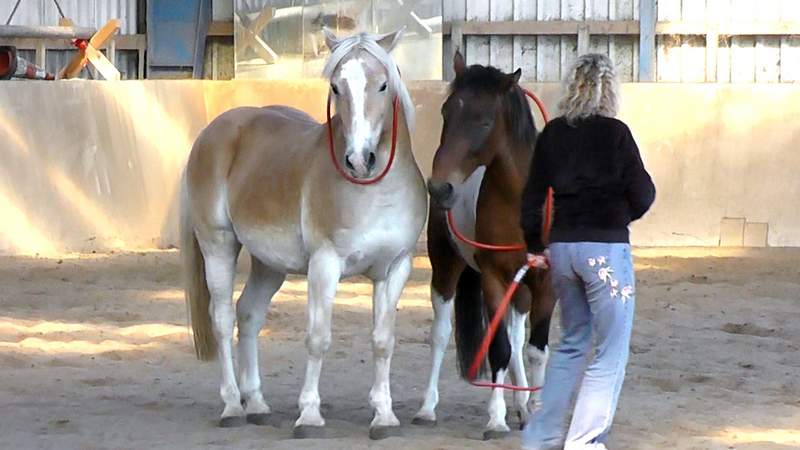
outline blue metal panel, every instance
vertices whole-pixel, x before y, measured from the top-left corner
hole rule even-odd
[[[202,68],[202,61],[205,45],[205,40],[211,9],[211,0],[148,0],[147,15],[148,66],[162,69],[179,68]],[[195,69],[195,76],[199,75]]]

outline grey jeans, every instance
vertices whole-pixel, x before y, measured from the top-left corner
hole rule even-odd
[[[553,243],[550,247],[550,267],[555,295],[560,305],[562,334],[560,344],[552,354],[547,367],[540,408],[534,411],[523,432],[523,448],[536,450],[562,447],[566,450],[589,449],[605,449],[605,441],[611,427],[627,364],[635,301],[635,280],[630,245],[619,243],[578,242],[574,243]],[[577,397],[568,429],[565,427],[572,399],[577,389]],[[587,358],[593,348],[595,353],[587,366]]]

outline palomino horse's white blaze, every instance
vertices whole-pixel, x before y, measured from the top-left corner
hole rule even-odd
[[[181,223],[182,252],[186,271],[186,288],[198,357],[209,359],[216,350],[222,373],[220,393],[225,404],[220,425],[233,426],[247,421],[262,424],[270,410],[262,395],[258,364],[257,336],[264,323],[270,301],[288,273],[307,273],[309,289],[306,345],[308,353],[305,381],[298,400],[300,411],[295,430],[296,436],[308,435],[326,423],[320,412],[319,383],[324,355],[331,345],[331,314],[337,285],[342,277],[363,274],[374,282],[372,340],[376,372],[368,400],[375,411],[370,437],[381,437],[400,424],[392,410],[389,376],[394,344],[395,311],[401,291],[411,271],[411,258],[426,216],[427,196],[423,179],[410,148],[409,124],[413,119],[413,105],[388,52],[396,43],[400,33],[378,36],[359,34],[340,41],[328,33],[327,40],[333,51],[324,72],[330,79],[346,80],[354,103],[331,119],[337,158],[342,159],[353,130],[363,134],[365,118],[378,117],[374,139],[363,150],[378,153],[377,159],[386,161],[391,138],[392,98],[397,96],[403,108],[399,110],[396,157],[389,173],[377,183],[363,187],[346,181],[335,169],[329,155],[326,125],[317,123],[306,114],[284,106],[234,109],[219,116],[203,131],[193,147],[185,173]],[[235,310],[231,302],[237,256],[244,246],[252,256],[252,270]],[[239,322],[238,381],[233,352],[234,320]],[[378,89],[386,79],[388,90]]]
[[[352,118],[351,132],[348,139],[346,156],[358,173],[368,177],[369,171],[367,164],[368,157],[364,150],[373,148],[381,128],[380,123],[372,124],[367,120],[365,109],[365,99],[367,84],[367,79],[363,64],[360,58],[353,58],[343,63],[340,72],[341,80],[347,83],[350,96],[350,103]]]
[[[427,388],[424,402],[419,412],[415,415],[415,419],[418,419],[424,422],[435,422],[436,418],[435,409],[438,403],[438,384],[443,357],[452,332],[452,324],[451,319],[453,311],[454,298],[446,299],[432,287],[431,290],[431,295],[434,311],[434,321],[430,338],[431,342],[432,366]]]

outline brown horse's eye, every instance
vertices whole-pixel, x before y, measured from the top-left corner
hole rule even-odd
[[[331,89],[334,95],[339,95],[339,92],[337,86],[335,84],[331,84]]]

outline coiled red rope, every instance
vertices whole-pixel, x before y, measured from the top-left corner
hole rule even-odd
[[[476,354],[467,372],[467,377],[470,384],[479,387],[497,388],[517,391],[536,392],[542,387],[522,387],[509,384],[496,383],[475,380],[489,350],[492,341],[519,285],[522,281],[530,268],[547,268],[547,263],[545,257],[532,257],[517,272],[505,293],[498,308],[487,327],[486,333]],[[501,245],[481,243],[470,239],[463,235],[456,227],[453,219],[452,210],[448,210],[447,219],[451,230],[456,238],[478,249],[492,251],[522,251],[526,249],[525,244],[507,244]],[[550,231],[553,203],[553,189],[549,187],[543,211],[542,235],[544,240],[548,240]],[[543,102],[534,93],[522,87],[523,92],[536,103],[546,124],[550,120]]]
[[[329,153],[336,170],[349,182],[360,185],[368,185],[377,183],[387,175],[394,161],[396,152],[398,120],[398,100],[395,96],[392,102],[393,115],[392,120],[392,131],[390,153],[388,162],[382,172],[375,177],[370,179],[359,179],[352,176],[345,171],[341,166],[336,156],[333,131],[331,119],[331,99],[329,93],[326,109]]]

